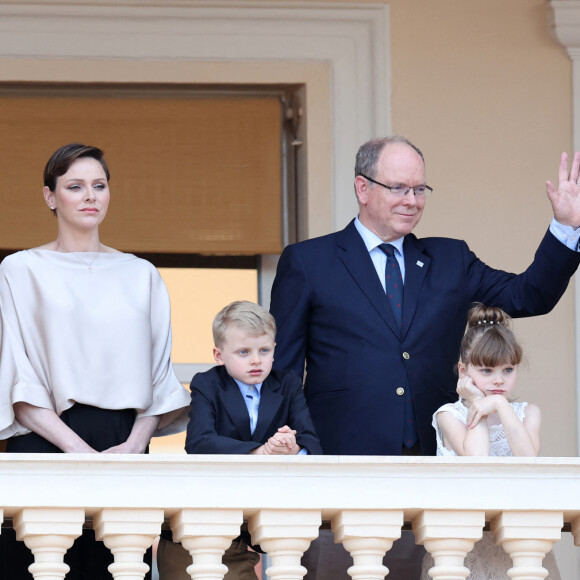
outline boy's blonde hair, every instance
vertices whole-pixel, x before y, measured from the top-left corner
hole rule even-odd
[[[276,326],[274,318],[267,310],[257,304],[247,301],[236,301],[224,307],[215,317],[212,326],[214,343],[217,348],[222,348],[226,340],[226,335],[227,329],[233,325],[240,329],[247,331],[250,335],[255,335],[270,334],[274,339],[276,334]]]

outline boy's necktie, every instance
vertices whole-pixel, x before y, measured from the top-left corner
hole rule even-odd
[[[259,402],[257,389],[254,385],[250,385],[247,392],[246,397],[249,400],[247,405],[250,418],[250,422],[251,434],[253,435],[256,428],[258,415]]]

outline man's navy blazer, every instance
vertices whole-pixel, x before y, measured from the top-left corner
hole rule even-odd
[[[287,425],[297,431],[296,442],[311,454],[321,454],[322,450],[312,423],[304,395],[302,382],[294,372],[272,370],[262,385],[257,425],[253,435],[251,435],[249,413],[243,397],[237,384],[227,372],[225,366],[216,366],[206,372],[198,373],[193,377],[191,384],[191,405],[185,446],[187,453],[206,454],[246,454],[263,444],[283,426]]]
[[[345,229],[339,232],[288,246],[281,256],[272,290],[271,309],[278,326],[275,366],[302,373],[306,362],[305,396],[325,454],[400,455],[402,447],[403,419],[403,398],[396,393],[399,388],[410,387],[415,408],[422,454],[433,455],[436,449],[435,433],[431,425],[433,413],[442,405],[457,400],[455,370],[468,310],[474,301],[501,307],[515,318],[548,313],[559,300],[579,262],[579,254],[569,249],[548,232],[541,243],[529,268],[519,275],[492,269],[479,260],[463,241],[444,238],[417,238],[411,233],[404,240],[405,273],[402,328],[398,328],[369,254],[352,221]]]

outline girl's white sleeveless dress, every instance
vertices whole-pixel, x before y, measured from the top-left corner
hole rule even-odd
[[[510,557],[501,546],[496,546],[491,532],[484,532],[481,540],[475,544],[474,548],[467,556],[465,560],[465,566],[471,571],[467,580],[509,580],[507,572],[513,565]],[[433,416],[432,424],[436,432],[437,456],[456,456],[455,451],[445,448],[437,422],[437,414],[444,411],[450,413],[464,424],[466,424],[468,409],[460,400],[455,403],[442,406]],[[490,456],[512,456],[502,424],[489,426],[490,440]],[[553,554],[550,550],[544,559],[543,566],[549,571],[548,580],[562,580]],[[427,572],[434,564],[431,554],[427,553],[424,559],[421,580],[431,580]],[[525,415],[526,402],[511,402],[510,404],[517,417],[523,422]]]

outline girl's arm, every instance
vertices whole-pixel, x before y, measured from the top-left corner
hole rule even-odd
[[[457,391],[460,398],[469,409],[467,426],[448,412],[437,412],[437,421],[444,444],[447,448],[451,448],[459,456],[489,456],[490,451],[489,432],[486,421],[482,421],[469,430],[469,417],[473,404],[479,400],[484,398],[482,393],[475,385],[469,376],[465,375],[458,378]]]
[[[128,439],[123,443],[105,450],[101,453],[123,453],[140,454],[144,453],[149,443],[159,424],[160,416],[142,416],[136,419]]]
[[[532,457],[538,456],[540,451],[540,437],[541,415],[540,409],[536,405],[528,404],[526,408],[525,418],[523,423],[519,420],[508,401],[504,399],[506,405],[501,405],[501,411],[498,407],[498,414],[513,456]]]
[[[35,406],[25,402],[18,402],[13,405],[15,416],[19,423],[42,437],[66,453],[96,453],[96,451],[85,442],[63,422],[54,410]]]
[[[474,402],[470,407],[467,419],[467,425],[469,429],[475,429],[488,415],[497,412],[513,456],[524,456],[533,457],[539,455],[540,443],[539,433],[541,420],[539,408],[534,405],[527,405],[532,408],[526,412],[526,420],[522,423],[515,413],[507,399],[501,395],[489,395]]]
[[[450,413],[445,411],[437,413],[436,420],[441,433],[443,443],[448,449],[451,448],[459,456],[489,456],[490,448],[489,432],[486,421],[480,421],[475,427],[470,429]]]

